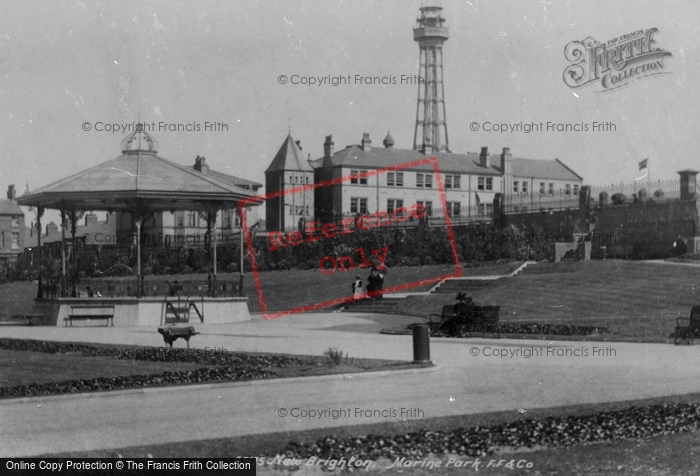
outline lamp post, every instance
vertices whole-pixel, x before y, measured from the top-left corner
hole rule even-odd
[[[244,260],[243,245],[244,247],[243,238],[243,218],[241,215],[240,220],[240,268],[239,291],[239,297],[243,297],[244,272]]]
[[[36,211],[30,206],[30,210],[34,212],[36,217],[37,241],[38,265],[38,282],[37,299],[43,299],[43,289],[42,258],[41,235],[42,230],[41,227],[41,218],[44,212],[44,207],[39,206]]]
[[[244,216],[250,209],[250,207],[246,207],[244,212],[242,214],[242,208],[238,209],[240,225],[240,267],[239,290],[239,298],[244,296],[243,290],[244,278],[245,269],[244,268],[244,225],[243,227],[244,220]],[[250,233],[255,228],[260,225],[259,221],[247,229]]]

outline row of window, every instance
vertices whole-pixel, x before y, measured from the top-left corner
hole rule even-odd
[[[388,172],[386,175],[386,185],[393,187],[404,187],[404,172]],[[416,187],[423,188],[433,188],[433,174],[423,173],[416,173]],[[445,180],[444,189],[461,189],[461,175],[444,175]],[[478,190],[490,191],[493,190],[493,178],[489,177],[478,177],[478,181],[477,186]],[[356,177],[361,172],[358,170],[351,170],[351,184],[367,185],[367,177]]]
[[[201,218],[197,212],[176,212],[175,216],[176,226],[181,227],[195,227],[206,226],[206,221]],[[232,227],[231,226],[232,219],[234,223],[234,227],[240,227],[240,219],[239,214],[231,210],[224,210],[221,215],[221,225],[224,229]],[[153,218],[152,225],[155,226],[155,218]]]
[[[299,175],[289,175],[290,179],[289,183],[292,184],[304,184],[304,176],[300,177]],[[309,175],[305,176],[305,184],[309,184]],[[366,184],[366,180],[365,178],[365,182]]]
[[[368,198],[351,198],[350,210],[351,214],[359,214],[364,215],[369,213],[368,208]],[[404,207],[404,201],[401,199],[388,199],[386,210],[389,215],[393,216],[394,211]],[[447,206],[446,211],[450,217],[455,217],[460,216],[462,207],[460,202],[447,202]],[[477,216],[492,216],[493,205],[489,203],[477,205]],[[417,201],[416,204],[424,207],[426,211],[427,216],[433,216],[433,203],[430,201]],[[404,215],[397,213],[398,218]]]
[[[311,216],[310,213],[310,208],[307,204],[306,206],[302,205],[289,205],[289,214],[291,215],[304,216]]]
[[[19,249],[19,245],[20,235],[18,232],[12,232],[11,235],[11,249]],[[7,246],[6,239],[6,234],[7,233],[4,232],[0,233],[1,248],[5,250]]]
[[[513,181],[513,193],[517,194],[520,193],[525,194],[529,193],[528,188],[529,182],[525,181],[521,182],[517,181]],[[554,187],[554,183],[549,183],[546,191],[545,188],[545,182],[540,182],[539,194],[542,195],[548,194],[549,195],[554,195],[555,192]],[[572,184],[566,184],[563,192],[567,195],[572,195]],[[578,195],[579,191],[579,185],[574,183],[573,188],[573,195]]]

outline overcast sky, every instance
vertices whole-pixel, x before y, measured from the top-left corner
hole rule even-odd
[[[418,73],[418,46],[411,33],[422,2],[401,0],[296,0],[164,2],[4,1],[0,10],[0,184],[4,190],[13,182],[21,192],[26,182],[34,189],[119,155],[123,133],[95,132],[96,122],[126,124],[137,121],[174,124],[226,123],[229,131],[154,132],[162,157],[190,166],[196,155],[205,155],[211,168],[264,183],[264,172],[290,129],[312,159],[322,156],[324,136],[333,134],[337,149],[358,142],[366,131],[378,146],[389,129],[399,148],[412,148],[417,90],[415,85],[304,86],[278,83],[278,76],[399,76]],[[649,154],[651,179],[677,179],[677,170],[699,167],[698,161],[700,5],[696,0],[640,1],[442,0],[443,12],[451,36],[444,48],[445,90],[450,148],[454,152],[478,151],[482,145],[495,152],[508,145],[515,157],[560,159],[593,185],[632,180],[640,175],[637,163]],[[656,46],[669,50],[674,57],[664,59],[668,74],[635,82],[618,91],[595,95],[592,87],[572,91],[561,79],[567,64],[563,51],[568,42],[591,37],[602,42],[652,26],[658,29]],[[488,121],[503,123],[532,122],[578,123],[613,122],[616,132],[520,133],[471,132],[469,123]],[[85,133],[83,122],[94,125]]]

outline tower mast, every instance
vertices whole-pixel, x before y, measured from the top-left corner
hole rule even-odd
[[[425,153],[449,151],[444,94],[442,45],[449,37],[449,29],[443,26],[444,20],[441,16],[442,6],[425,6],[420,8],[421,17],[417,19],[418,24],[414,29],[414,40],[419,43],[419,78],[416,120],[413,150],[420,150]]]

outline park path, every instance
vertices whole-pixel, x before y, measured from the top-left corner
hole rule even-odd
[[[56,452],[89,450],[298,430],[400,420],[413,417],[427,418],[508,410],[514,411],[563,405],[615,401],[700,392],[700,347],[659,344],[560,342],[495,339],[437,339],[431,340],[431,355],[438,367],[428,370],[346,375],[273,381],[34,398],[0,401],[0,456],[7,457],[28,456]],[[332,313],[290,316],[273,320],[214,326],[197,326],[203,333],[191,342],[198,347],[222,347],[230,351],[277,352],[319,355],[334,346],[352,356],[412,360],[412,337],[350,332],[346,329],[372,323],[358,315]],[[160,336],[151,328],[94,328],[12,327],[2,329],[5,337],[157,346]],[[280,417],[280,408],[299,416],[305,410],[346,410],[335,418]],[[365,416],[365,412],[383,411],[385,415]],[[507,351],[505,358],[493,355]]]

